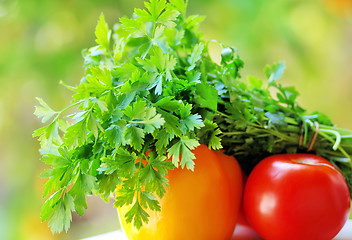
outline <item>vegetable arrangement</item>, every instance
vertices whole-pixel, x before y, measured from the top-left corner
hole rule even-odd
[[[351,193],[352,185],[352,131],[336,128],[327,117],[320,113],[307,114],[296,102],[298,92],[292,87],[284,87],[278,81],[285,69],[284,62],[265,67],[266,82],[251,75],[247,80],[241,80],[240,71],[244,64],[238,55],[236,49],[215,41],[205,42],[196,28],[204,18],[196,15],[186,16],[187,1],[181,0],[151,0],[145,3],[146,9],[135,9],[134,18],[122,18],[111,30],[101,14],[95,33],[97,45],[83,51],[86,75],[76,87],[64,85],[74,92],[72,103],[60,111],[53,110],[42,99],[38,98],[40,105],[36,107],[35,114],[47,125],[35,131],[33,137],[40,137],[42,160],[50,166],[40,176],[47,178],[43,195],[48,197],[42,208],[41,217],[43,221],[48,220],[53,233],[69,229],[73,210],[82,215],[87,207],[85,196],[91,194],[100,195],[106,202],[116,190],[115,206],[124,209],[123,221],[130,223],[138,230],[150,220],[150,215],[163,209],[163,198],[172,182],[173,172],[191,173],[203,164],[196,161],[198,148],[206,146],[214,152],[221,149],[227,155],[235,157],[243,170],[248,174],[264,158],[271,155],[287,153],[310,152],[325,158],[342,173]],[[68,109],[74,109],[74,113],[65,115]],[[236,187],[231,194],[241,188]],[[238,216],[234,210],[234,220]],[[228,178],[227,184],[232,184]]]

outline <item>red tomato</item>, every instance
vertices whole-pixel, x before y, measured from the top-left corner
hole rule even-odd
[[[235,227],[239,208],[242,196],[242,181],[240,168],[236,160],[219,152],[209,150],[205,145],[201,145],[192,152],[196,155],[194,172],[184,169],[175,169],[169,172],[167,176],[169,180],[169,187],[164,197],[159,200],[161,205],[161,212],[147,212],[150,216],[149,223],[142,226],[139,231],[130,224],[126,223],[123,217],[128,210],[130,206],[125,206],[119,209],[120,219],[125,232],[130,240],[218,240],[226,240],[230,239]]]
[[[276,240],[327,240],[331,239],[340,231],[347,219],[349,214],[350,202],[349,192],[346,181],[340,172],[329,162],[321,157],[309,154],[284,154],[282,155],[274,155],[263,160],[254,168],[247,181],[244,192],[244,207],[247,218],[257,233],[265,239]]]

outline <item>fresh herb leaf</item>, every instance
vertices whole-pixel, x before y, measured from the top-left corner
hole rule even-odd
[[[37,106],[36,105],[34,114],[39,118],[42,118],[42,123],[45,123],[57,114],[59,112],[57,112],[52,109],[45,103],[43,99],[39,98],[36,98],[39,102],[41,106]]]
[[[145,133],[144,133],[143,129],[140,128],[135,126],[136,125],[130,125],[127,129],[125,133],[125,139],[129,139],[129,145],[138,151],[139,151],[142,149],[142,145],[144,142]]]
[[[109,203],[110,197],[116,190],[116,186],[121,184],[122,182],[120,178],[118,176],[117,172],[113,172],[115,173],[108,174],[104,174],[99,176],[98,181],[98,191],[101,195],[102,199]]]
[[[274,82],[275,81],[282,77],[284,71],[286,67],[285,66],[284,62],[281,62],[274,64],[271,66],[266,66],[264,72],[265,70],[266,77],[268,78],[268,82],[269,84],[273,84]]]
[[[169,148],[168,155],[168,157],[173,159],[172,160],[173,163],[177,168],[180,164],[183,169],[186,166],[187,169],[194,170],[194,162],[191,160],[195,159],[195,157],[191,150],[195,149],[199,144],[198,141],[186,138],[182,138],[184,139],[179,139],[173,146]]]
[[[73,185],[73,186],[69,192],[72,197],[74,198],[74,202],[77,214],[81,216],[84,214],[84,209],[87,209],[87,205],[86,203],[85,196],[92,193],[92,189],[96,188],[95,187],[95,181],[96,179],[92,176],[85,173],[79,173],[77,177],[76,176],[76,181]]]
[[[221,149],[222,147],[221,143],[221,139],[217,136],[220,135],[222,133],[220,129],[218,128],[217,124],[207,119],[205,119],[204,124],[205,126],[202,128],[198,134],[199,137],[203,143],[207,144],[209,148],[216,150]]]
[[[52,197],[47,200],[43,206],[41,214],[42,221],[47,220],[51,216],[48,224],[54,234],[62,231],[64,228],[67,233],[69,227],[72,220],[72,214],[71,212],[75,210],[75,207],[73,197],[66,193],[62,198],[60,195],[63,191],[58,191],[60,192],[55,193]]]
[[[133,205],[131,209],[126,213],[125,217],[127,222],[131,222],[137,229],[140,229],[143,223],[148,223],[148,219],[149,217],[148,213],[144,210],[138,201],[136,201]]]
[[[204,44],[202,43],[197,43],[199,44],[195,45],[190,57],[187,60],[190,65],[187,69],[189,71],[195,68],[196,63],[200,60],[201,56],[202,53],[204,48]]]
[[[195,96],[195,101],[199,104],[200,104],[202,108],[209,108],[209,109],[214,111],[215,113],[217,110],[218,96],[218,92],[214,86],[208,84],[202,83],[200,84],[198,84],[196,89]]]
[[[97,44],[101,46],[106,50],[108,50],[109,49],[111,33],[111,29],[110,31],[107,22],[106,24],[105,18],[103,14],[101,14],[100,17],[100,19],[96,28],[95,34],[97,38],[96,41]]]

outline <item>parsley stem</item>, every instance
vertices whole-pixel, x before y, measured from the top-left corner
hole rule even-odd
[[[352,161],[351,157],[341,146],[337,146],[337,149],[345,156],[350,159],[349,163],[352,169]],[[319,134],[323,136],[324,138],[328,140],[335,145],[336,143],[336,141],[334,140],[329,136],[323,132],[319,132]]]
[[[272,135],[280,138],[287,141],[293,143],[297,143],[298,145],[298,139],[293,137],[290,137],[284,134],[282,134],[279,132],[267,129],[263,129],[262,131],[266,132]]]
[[[151,40],[155,38],[156,22],[153,23],[152,35],[152,39]]]
[[[222,136],[231,135],[229,136],[234,135],[242,135],[246,133],[244,132],[238,131],[236,132],[223,132],[219,135],[220,137]]]
[[[332,150],[337,150],[338,146],[339,147],[341,140],[341,135],[336,131],[334,131],[326,129],[319,129],[320,134],[322,132],[324,132],[334,134],[336,137],[336,139],[334,144],[332,148],[334,149]]]
[[[64,112],[71,108],[80,104],[85,101],[83,100],[79,100],[81,101],[78,101],[66,107],[59,112],[56,118],[60,118],[58,117]]]

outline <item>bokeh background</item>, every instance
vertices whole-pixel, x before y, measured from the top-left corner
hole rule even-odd
[[[71,85],[77,85],[83,73],[81,50],[95,45],[94,30],[99,16],[102,11],[111,27],[122,16],[131,16],[134,8],[143,6],[143,0],[0,0],[0,239],[46,239],[79,239],[119,229],[116,211],[112,207],[96,197],[88,197],[88,210],[83,217],[75,216],[69,232],[53,236],[45,223],[41,223],[39,216],[42,203],[42,188],[44,181],[38,177],[44,166],[39,160],[38,142],[30,136],[34,129],[41,127],[41,123],[33,114],[36,102],[35,97],[40,96],[55,109],[60,109],[70,102],[71,93],[59,84],[60,79]],[[352,129],[352,0],[230,0],[189,0],[189,14],[207,15],[206,20],[200,28],[206,39],[215,39],[236,47],[245,63],[244,78],[249,74],[265,78],[262,70],[265,65],[281,60],[286,62],[287,68],[282,83],[286,85],[295,85],[301,94],[299,101],[308,111],[318,110],[330,116],[334,123],[341,127]]]

